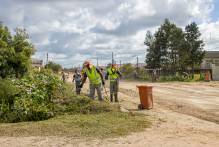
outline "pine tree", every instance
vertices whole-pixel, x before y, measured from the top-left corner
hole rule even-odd
[[[185,30],[186,48],[188,53],[189,59],[187,62],[187,63],[192,69],[194,71],[195,66],[200,66],[204,57],[205,53],[203,50],[204,44],[202,40],[200,38],[201,34],[198,27],[196,23],[192,23],[186,26]]]

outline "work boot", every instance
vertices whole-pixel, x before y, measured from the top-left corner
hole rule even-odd
[[[113,94],[110,94],[110,101],[113,102]]]
[[[115,102],[118,102],[118,94],[114,94],[115,100]]]

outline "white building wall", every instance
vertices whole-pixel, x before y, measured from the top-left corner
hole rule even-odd
[[[219,81],[219,68],[218,64],[217,66],[214,64],[212,64],[212,76],[213,80],[215,80]]]

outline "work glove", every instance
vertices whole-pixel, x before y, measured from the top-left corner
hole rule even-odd
[[[105,86],[105,81],[102,81],[102,85]]]

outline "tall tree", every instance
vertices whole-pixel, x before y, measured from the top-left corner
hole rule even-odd
[[[21,29],[16,29],[16,35],[12,36],[7,27],[3,26],[0,22],[0,76],[1,78],[5,78],[8,76],[12,76],[16,75],[16,77],[18,77],[22,76],[27,72],[29,67],[30,67],[31,61],[31,56],[34,52],[35,51],[34,46],[30,43],[28,34],[27,34],[25,30]]]
[[[169,48],[168,43],[172,28],[176,27],[175,26],[174,24],[170,23],[171,22],[167,19],[165,19],[164,23],[161,25],[157,32],[155,32],[154,37],[149,33],[146,34],[145,45],[148,46],[148,52],[146,56],[146,61],[147,65],[151,68],[160,68],[167,69],[169,64],[169,54],[168,56]],[[153,38],[151,42],[147,41],[150,40],[151,40],[152,37]]]
[[[14,72],[12,65],[11,67],[11,62],[12,58],[14,55],[15,54],[14,49],[12,46],[12,37],[7,27],[3,26],[0,22],[0,77],[4,78],[8,75],[9,75],[13,74],[13,70]]]
[[[170,55],[169,43],[168,45],[169,38],[171,34],[173,28],[176,28],[175,24],[172,23],[168,20],[170,19],[165,19],[164,23],[163,23],[158,31],[159,32],[161,32],[157,35],[156,39],[157,43],[161,49],[162,57],[161,64],[162,62],[162,68],[165,69],[169,69],[169,64],[171,61],[170,62],[170,57],[169,53]],[[155,35],[156,37],[156,34]]]
[[[184,34],[181,28],[178,28],[178,27],[174,25],[171,29],[170,34],[168,38],[168,51],[169,59],[170,69],[174,75],[175,71],[182,68],[180,67],[184,64],[183,59],[186,53],[184,49],[185,40],[184,38]]]
[[[147,51],[146,58],[145,62],[147,63],[147,67],[150,68],[160,68],[160,52],[159,54],[160,50],[158,48],[156,51],[155,45],[155,41],[153,36],[151,32],[149,30],[146,34],[145,41],[144,43],[147,47],[148,45]]]
[[[35,51],[35,49],[32,43],[29,42],[29,36],[26,31],[25,29],[16,28],[16,33],[13,38],[13,45],[15,52],[15,56],[13,62],[13,66],[15,70],[16,77],[18,77],[22,76],[27,72],[29,67],[30,67],[31,63],[31,56]]]
[[[200,64],[201,64],[205,54],[204,50],[203,52],[204,45],[203,41],[200,38],[201,34],[198,27],[196,23],[193,22],[185,27],[185,34],[186,44],[186,48],[188,52],[189,60],[187,62],[188,64],[193,70],[194,71],[195,66],[200,66]]]

